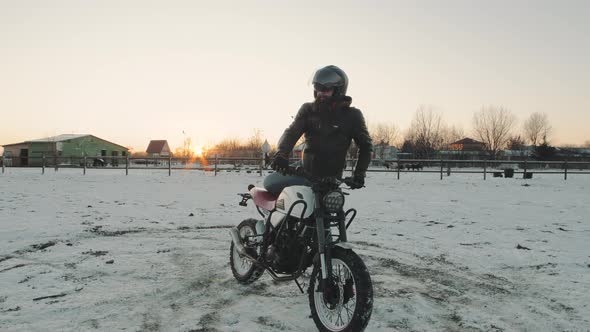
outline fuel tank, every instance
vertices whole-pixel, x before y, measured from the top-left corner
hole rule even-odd
[[[291,212],[291,216],[300,217],[304,210],[303,219],[307,218],[313,214],[315,206],[315,195],[310,187],[306,186],[288,186],[280,194],[275,204],[276,211],[272,214],[270,220],[273,226],[278,225],[284,218],[292,206],[294,205],[293,209]],[[301,201],[305,202],[306,204],[301,203]]]

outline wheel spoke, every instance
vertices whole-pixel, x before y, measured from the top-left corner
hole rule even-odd
[[[336,323],[336,324],[343,325],[344,323],[343,319],[342,318],[342,311],[340,307],[340,310],[338,312],[338,319]],[[338,323],[339,321],[340,323],[340,324]]]
[[[349,321],[352,318],[353,314],[350,310],[350,309],[346,304],[344,307],[346,311],[348,319]]]

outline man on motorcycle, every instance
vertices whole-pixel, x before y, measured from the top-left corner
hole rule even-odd
[[[295,144],[304,133],[306,144],[303,156],[303,167],[306,172],[314,176],[323,177],[328,176],[341,177],[346,164],[347,151],[353,139],[358,147],[358,157],[353,176],[353,189],[364,187],[365,174],[371,159],[372,144],[362,112],[358,109],[350,106],[352,99],[346,95],[348,84],[348,77],[340,68],[330,65],[317,70],[313,78],[314,96],[314,102],[303,104],[290,126],[285,130],[278,143],[278,150],[270,166],[278,172],[270,175],[264,180],[264,187],[271,193],[278,194],[285,186],[305,184],[305,180],[295,176],[286,176],[279,174],[289,167],[289,156]]]

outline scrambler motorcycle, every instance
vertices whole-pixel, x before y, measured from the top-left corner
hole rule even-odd
[[[332,177],[319,178],[310,176],[300,169],[290,168],[286,173],[305,177],[311,185],[307,186],[298,185],[285,187],[278,197],[261,188],[249,184],[247,193],[239,194],[242,198],[239,204],[247,207],[247,201],[252,199],[263,220],[247,219],[229,230],[232,240],[230,248],[230,265],[233,275],[240,284],[249,284],[255,282],[266,271],[276,281],[295,281],[301,292],[305,293],[298,280],[309,267],[313,267],[309,281],[308,296],[312,319],[320,331],[363,331],[369,322],[373,304],[373,289],[369,272],[361,258],[352,250],[352,246],[347,242],[347,230],[357,214],[356,209],[343,210],[346,193],[339,187],[343,184],[352,184],[351,178],[340,179]]]

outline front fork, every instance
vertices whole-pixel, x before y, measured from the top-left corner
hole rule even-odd
[[[332,266],[331,262],[332,258],[331,253],[332,246],[328,243],[325,243],[331,238],[330,229],[326,229],[324,221],[325,222],[322,209],[321,208],[319,195],[316,195],[315,207],[316,225],[318,244],[319,263],[321,270],[321,279],[319,283],[319,291],[324,292],[328,279],[332,274]],[[343,222],[340,222],[340,241],[346,242],[346,229]]]

